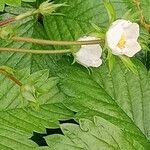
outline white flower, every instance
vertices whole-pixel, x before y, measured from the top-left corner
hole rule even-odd
[[[94,44],[92,45],[82,45],[78,52],[74,53],[75,60],[82,65],[86,67],[99,67],[102,63],[101,57],[100,59],[102,53],[102,49],[100,45],[98,44]],[[83,36],[85,37],[81,37],[81,38],[77,40],[79,41],[83,41],[96,40],[97,38],[90,36]]]
[[[139,25],[137,23],[133,23],[129,21],[121,19],[114,22],[109,29],[106,34],[106,41],[108,45],[108,47],[113,51],[111,52],[115,55],[125,55],[129,57],[133,57],[135,54],[141,50],[141,47],[137,40],[138,40],[139,34]]]

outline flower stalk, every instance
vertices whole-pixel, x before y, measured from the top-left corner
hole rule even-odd
[[[0,27],[4,26],[8,24],[12,23],[16,21],[16,18],[14,17],[10,18],[9,18],[5,20],[1,21],[0,22]]]
[[[104,41],[99,39],[97,40],[82,41],[53,41],[49,40],[37,39],[26,37],[13,37],[11,38],[13,41],[26,42],[37,44],[50,45],[89,45],[100,44],[101,42],[105,42]]]
[[[0,47],[0,51],[16,52],[24,53],[39,54],[60,54],[67,53],[71,53],[74,51],[70,49],[58,50],[39,50],[27,49],[23,49],[19,48],[21,49],[17,48],[4,48]]]

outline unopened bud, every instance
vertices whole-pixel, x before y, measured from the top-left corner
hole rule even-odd
[[[31,85],[25,84],[27,85],[22,85],[21,90],[23,98],[27,100],[30,107],[34,110],[38,111],[39,109],[39,103],[37,99],[36,92],[36,90],[34,86],[32,85]]]
[[[64,3],[60,4],[54,4],[53,2],[49,2],[49,0],[45,2],[44,2],[40,5],[38,11],[39,9],[39,12],[43,15],[47,15],[52,13],[55,12],[56,9],[63,6],[68,6]]]
[[[22,85],[21,89],[22,95],[24,98],[30,102],[32,102],[36,103],[37,102],[36,95],[36,91],[34,86],[33,85],[29,85],[25,84],[27,85]]]

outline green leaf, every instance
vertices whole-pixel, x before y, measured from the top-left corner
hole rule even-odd
[[[138,74],[137,68],[134,63],[133,63],[129,57],[124,56],[120,56],[120,60],[121,59],[123,63],[127,68],[128,69],[133,72],[133,73]]]
[[[89,123],[92,124],[92,128],[104,122],[105,129],[115,130],[118,138],[120,146],[125,140],[125,145],[132,149],[130,146],[132,145],[138,149],[149,149],[149,114],[149,93],[148,78],[146,70],[143,66],[139,67],[141,70],[138,76],[133,75],[132,72],[128,72],[121,63],[115,64],[114,70],[110,75],[107,67],[105,65],[100,68],[94,69],[92,77],[81,65],[75,65],[71,66],[71,61],[70,57],[61,55],[62,56],[38,55],[11,53],[1,52],[0,57],[0,64],[9,66],[18,69],[27,67],[31,68],[31,72],[46,68],[49,69],[51,74],[55,76],[57,75],[63,78],[65,78],[61,87],[65,94],[69,96],[64,104],[62,103],[65,97],[64,94],[60,93],[49,99],[48,105],[42,104],[42,110],[36,112],[27,107],[27,112],[26,114],[22,108],[22,104],[20,109],[13,109],[14,104],[12,104],[7,108],[12,108],[7,112],[0,113],[4,126],[8,125],[8,129],[12,127],[16,131],[23,132],[21,137],[27,139],[26,133],[30,138],[33,131],[37,131],[43,133],[44,127],[58,127],[58,119],[65,119],[74,118],[74,114],[63,105],[65,104],[69,109],[77,112],[76,121],[80,120],[80,125]],[[67,3],[70,7],[60,9],[61,14],[62,12],[66,16],[50,16],[44,17],[43,23],[44,27],[33,18],[29,18],[25,20],[21,21],[16,24],[19,36],[23,36],[56,40],[75,40],[84,35],[92,32],[93,28],[91,22],[99,26],[100,25],[104,26],[108,25],[108,17],[102,1],[98,0],[75,0],[77,1],[67,0]],[[24,42],[8,42],[1,40],[0,42],[1,46],[36,49],[53,49],[64,48],[57,46],[46,46],[23,43]],[[16,94],[7,85],[9,81],[4,78],[0,81],[5,83],[1,90],[0,95],[10,95],[2,97],[1,109],[6,109],[8,105],[8,100],[12,101],[12,97]],[[131,0],[124,0],[118,1],[112,1],[117,11],[117,18],[121,18],[124,13],[130,8],[135,6]],[[71,140],[66,136],[56,135],[56,139],[52,137],[53,143],[51,141],[50,149],[61,145],[61,148],[72,149],[65,143],[73,144]],[[34,115],[46,119],[39,126],[39,122],[43,119],[35,119]],[[3,15],[6,19],[11,14],[17,15],[17,9],[14,14],[10,12]],[[103,136],[100,138],[110,144],[116,144],[109,142],[109,136],[106,140]],[[97,124],[93,121],[93,116],[98,116]],[[45,84],[45,87],[39,88],[42,92],[47,91],[45,88],[47,84]],[[14,97],[15,101],[20,103],[20,99]],[[55,1],[61,3],[66,2],[66,0]],[[130,97],[128,85],[130,87],[131,99]],[[79,145],[78,149],[83,149],[82,146]],[[109,135],[114,136],[110,131]],[[27,125],[29,126],[25,129],[23,128]],[[18,144],[13,144],[12,148]],[[13,140],[5,139],[10,142]],[[24,76],[26,71],[21,75]],[[43,96],[42,100],[47,97]],[[19,119],[15,118],[16,114]],[[62,128],[66,125],[63,123]],[[47,149],[43,147],[39,149]],[[76,144],[74,149],[77,149]],[[80,129],[78,125],[75,126]],[[9,131],[8,135],[12,133]],[[9,122],[10,119],[13,122]],[[89,137],[93,140],[93,137]],[[44,112],[43,108],[46,109]],[[20,147],[15,149],[20,149]]]
[[[1,0],[0,3],[0,11],[3,11],[5,7],[5,4],[13,6],[21,6],[21,0]]]
[[[145,0],[141,0],[140,2],[142,11],[143,11],[143,14],[147,22],[150,23],[150,10],[149,12],[150,1]]]
[[[61,7],[60,12],[64,14],[66,16],[50,16],[44,17],[44,28],[46,31],[48,38],[52,40],[76,40],[80,38],[82,36],[90,34],[95,32],[96,29],[93,26],[93,25],[107,28],[109,24],[109,19],[107,15],[107,12],[104,5],[103,1],[98,0],[90,1],[92,0],[81,1],[83,0],[79,0],[72,2],[71,0],[67,0],[67,4],[73,7],[62,8]],[[115,1],[117,0],[112,0],[111,2],[116,12],[116,19],[120,19],[129,9],[132,10],[131,13],[138,11],[133,1],[127,0]],[[47,60],[49,59],[44,59],[43,62],[45,65],[41,65],[41,67],[51,68],[49,69],[52,70],[50,65],[46,65],[45,60],[49,61]],[[141,37],[145,36],[149,37],[149,34],[141,30]],[[63,47],[54,46],[54,48],[58,49],[59,48],[65,48]],[[65,0],[61,0],[55,2],[63,3],[64,1]],[[42,62],[42,59],[39,60],[39,58],[35,56],[35,58],[41,62]],[[137,70],[135,69],[132,64],[133,71]],[[56,71],[58,67],[54,69]],[[147,41],[146,39],[147,43],[148,45],[148,39]],[[60,60],[55,61],[58,62]],[[143,4],[143,2],[140,3]],[[60,59],[61,62],[62,60]]]
[[[59,1],[55,1],[55,3],[62,3],[66,2],[70,6],[68,7],[60,8],[59,12],[64,14],[64,16],[47,16],[43,18],[44,27],[39,23],[35,20],[30,20],[34,18],[29,18],[25,20],[20,21],[16,24],[17,32],[19,36],[23,36],[36,38],[56,40],[76,40],[80,37],[91,33],[95,30],[92,24],[99,26],[103,26],[108,24],[108,18],[104,4],[102,1],[98,0],[90,1],[92,0],[80,1],[80,0],[72,2],[71,0],[66,1],[63,0]],[[36,71],[42,69],[50,69],[52,74],[54,74],[64,68],[57,68],[59,67],[58,63],[63,61],[62,59],[62,55],[57,56],[47,55],[49,56],[43,55],[20,54],[16,53],[7,53],[5,52],[0,54],[0,64],[9,66],[13,68],[21,68],[25,66],[30,67],[32,71]],[[0,41],[1,45],[2,46],[22,48],[39,49],[52,49],[67,48],[63,46],[62,47],[58,46],[50,46],[36,45],[29,43],[17,42],[13,42],[7,43],[3,41]],[[117,18],[119,18],[128,10],[129,6],[134,6],[133,2],[128,0],[125,2],[120,3],[111,1],[117,11]],[[17,14],[19,9],[15,10],[7,9],[9,13],[4,15],[3,19],[11,15],[9,14]],[[18,13],[24,12],[24,8],[20,8]]]
[[[112,71],[113,69],[113,68],[115,61],[115,57],[112,53],[111,50],[108,49],[107,59],[109,68],[110,73]]]
[[[83,150],[87,149],[96,150],[100,148],[100,149],[111,150],[121,149],[122,150],[130,149],[135,150],[144,150],[144,147],[139,143],[135,140],[134,140],[123,130],[116,125],[112,123],[111,123],[105,119],[104,118],[95,116],[93,121],[91,121],[87,119],[79,119],[80,125],[70,124],[62,124],[61,127],[62,130],[64,135],[53,135],[46,137],[47,142],[50,148],[50,149],[61,150]],[[149,145],[150,144],[147,144],[147,149]]]
[[[104,5],[107,11],[109,18],[109,22],[110,24],[116,20],[116,12],[111,2],[109,1],[111,0],[102,0],[104,1]]]
[[[32,71],[37,71],[43,69],[50,69],[48,66],[54,67],[56,70],[57,66],[56,63],[53,62],[61,59],[62,57],[62,55],[38,55],[22,53],[8,52],[0,52],[0,64],[3,65],[8,66],[14,69],[21,69],[27,67],[31,68]],[[16,29],[16,35],[19,36],[29,37],[47,39],[47,33],[46,33],[43,27],[35,18],[32,17],[25,19],[17,22],[17,23],[14,24],[14,28]],[[48,46],[38,45],[30,43],[21,42],[17,42],[9,40],[2,40],[1,38],[0,43],[1,47],[21,48],[30,49],[45,49],[47,50],[56,49],[52,46]],[[2,20],[4,20],[9,17],[12,17],[11,13],[12,14],[17,14],[17,10],[15,9],[11,9],[7,8],[8,13],[4,15],[0,16],[2,17]],[[18,11],[23,13],[25,8],[21,8]],[[55,69],[51,69],[52,71],[53,70]]]
[[[0,11],[3,11],[5,7],[5,3],[7,5],[18,7],[21,6],[21,1],[28,2],[34,2],[37,0],[1,0],[0,3]]]
[[[136,66],[138,66],[138,76],[127,70],[127,68],[118,60],[117,60],[111,73],[110,74],[107,65],[103,65],[102,67],[93,70],[93,74],[89,75],[87,71],[83,71],[78,67],[74,67],[74,70],[68,71],[67,76],[62,82],[61,89],[65,94],[69,96],[64,102],[65,106],[71,110],[77,112],[76,117],[75,117],[77,121],[84,118],[93,121],[93,116],[98,116],[103,119],[99,122],[104,124],[104,127],[106,131],[109,129],[113,138],[114,139],[119,141],[119,145],[124,145],[124,148],[131,149],[135,149],[139,150],[143,149],[147,150],[150,145],[149,136],[150,131],[149,124],[150,126],[149,111],[149,101],[150,79],[146,69],[141,63],[135,61]],[[67,133],[67,137],[72,135],[71,140],[72,142],[72,137],[75,141],[77,140],[76,146],[81,147],[81,145],[77,145],[79,139],[75,136],[78,132],[73,128],[71,132],[68,131],[72,127],[67,127]],[[101,138],[107,143],[109,142],[109,138]],[[84,138],[88,141],[86,142],[89,143],[88,139]],[[54,145],[56,146],[60,144],[59,143]],[[64,131],[63,127],[61,131]],[[111,132],[115,130],[117,132]],[[67,141],[66,137],[64,140]],[[86,130],[86,135],[88,135]],[[83,135],[81,136],[83,140]],[[107,149],[106,147],[103,149]],[[94,149],[98,148],[99,146]],[[56,148],[59,149],[60,147]]]
[[[1,101],[0,110],[0,128],[1,132],[0,137],[0,149],[6,149],[8,144],[8,150],[11,149],[19,150],[22,149],[27,149],[29,150],[38,147],[35,143],[28,139],[32,136],[33,131],[41,133],[45,133],[47,128],[58,128],[59,124],[58,119],[63,120],[68,119],[73,117],[73,113],[64,106],[62,102],[65,96],[60,92],[57,86],[58,78],[54,77],[49,78],[49,74],[48,70],[43,70],[30,75],[30,69],[26,69],[15,72],[15,76],[20,79],[22,83],[26,84],[28,83],[34,85],[36,89],[43,89],[44,86],[45,91],[41,92],[37,97],[39,105],[39,109],[35,112],[29,105],[27,100],[23,98],[21,93],[20,88],[11,81],[4,76],[0,74],[0,103]]]
[[[120,63],[116,63],[114,68],[111,74],[108,74],[108,70],[106,67],[102,67],[99,71],[94,73],[93,77],[94,79],[97,83],[102,85],[102,86],[109,95],[113,98],[126,113],[134,122],[147,137],[149,138],[150,136],[149,132],[150,132],[149,124],[150,124],[149,114],[149,96],[148,96],[150,88],[149,79],[149,75],[146,68],[140,63],[136,61],[134,61],[134,62],[137,67],[138,73],[137,75],[130,72],[124,67]],[[101,79],[98,79],[98,74],[100,74]]]

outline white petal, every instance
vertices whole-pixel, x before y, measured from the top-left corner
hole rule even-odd
[[[123,33],[123,29],[121,25],[112,25],[109,29],[106,34],[106,41],[108,45],[111,49],[115,48],[119,41]]]
[[[121,19],[119,19],[117,20],[111,24],[114,25],[114,26],[119,24],[120,25],[124,28],[125,28],[131,25],[133,23],[127,20]]]
[[[130,26],[131,25],[133,24],[131,22],[126,20],[121,19],[119,20],[118,20],[114,22],[113,23],[110,27],[106,34],[106,39],[108,46],[112,49],[114,49],[118,43],[121,37],[124,33],[124,28],[126,28]]]
[[[139,43],[135,40],[129,40],[128,42],[127,40],[126,47],[124,50],[124,55],[129,56],[127,57],[132,57],[138,52],[141,50],[141,47]]]
[[[120,50],[120,48],[116,46],[115,48],[111,49],[112,50],[112,54],[117,55],[123,55],[123,52],[121,48]]]
[[[96,60],[92,62],[92,66],[90,67],[98,67],[102,64],[102,60],[101,59],[97,59],[99,60]]]
[[[99,67],[102,63],[101,57],[100,59],[102,53],[102,49],[100,45],[99,44],[95,44],[93,45],[82,45],[79,51],[74,54],[75,56],[76,61],[86,67]],[[85,41],[92,40],[96,40],[96,38],[94,37],[89,36],[87,37],[83,37],[78,40],[81,41]]]
[[[133,39],[137,40],[138,38],[140,33],[139,32],[139,25],[136,23],[132,23],[129,27],[125,28],[125,33],[126,39]]]

